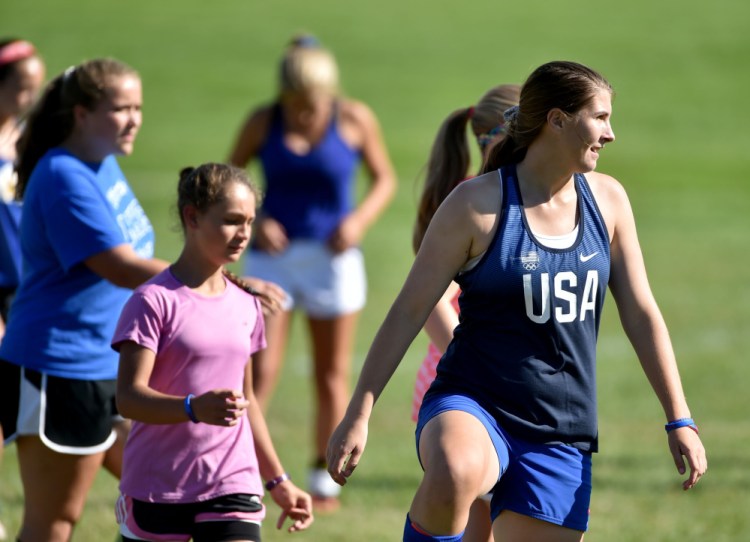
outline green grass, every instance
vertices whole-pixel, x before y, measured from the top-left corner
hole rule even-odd
[[[653,288],[670,327],[686,391],[709,454],[710,471],[695,490],[684,494],[666,447],[661,411],[621,330],[613,303],[608,303],[600,336],[599,383],[601,453],[596,456],[589,541],[740,541],[750,529],[750,464],[747,398],[750,304],[750,277],[747,234],[750,229],[750,139],[746,126],[750,6],[741,0],[698,1],[556,2],[533,0],[513,4],[494,1],[396,0],[363,3],[299,0],[202,2],[3,0],[0,34],[26,36],[40,46],[52,74],[86,58],[109,55],[125,60],[141,71],[145,88],[144,126],[134,154],[121,163],[157,230],[157,255],[172,260],[181,248],[172,211],[177,171],[185,165],[225,158],[239,124],[252,105],[273,98],[276,63],[287,40],[295,31],[311,30],[338,54],[345,92],[370,104],[379,116],[401,183],[397,199],[364,241],[371,295],[361,320],[356,347],[357,369],[411,262],[409,240],[418,189],[416,183],[438,124],[454,108],[471,105],[490,85],[521,80],[539,63],[564,57],[601,69],[616,89],[613,124],[618,141],[603,153],[599,169],[618,178],[629,191]],[[297,541],[400,540],[403,518],[420,477],[409,414],[412,381],[426,342],[418,338],[375,409],[364,460],[343,496],[344,508],[336,515],[318,518],[311,531],[293,536]],[[268,418],[281,456],[294,477],[302,482],[310,454],[310,382],[303,322],[298,320],[282,382]],[[113,504],[117,483],[103,472],[92,492],[75,540],[96,541],[114,539]],[[0,516],[13,534],[19,524],[23,501],[13,446],[0,467]],[[271,503],[263,535],[267,541],[287,539],[272,528],[278,510]]]

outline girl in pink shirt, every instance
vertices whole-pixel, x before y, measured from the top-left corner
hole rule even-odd
[[[252,390],[251,356],[266,346],[263,318],[257,293],[223,268],[225,264],[237,261],[248,243],[259,195],[243,171],[218,163],[182,170],[178,188],[178,209],[186,240],[181,255],[173,265],[136,290],[122,312],[112,344],[121,353],[116,396],[119,411],[134,422],[125,448],[117,516],[123,540],[260,541],[260,523],[266,512],[261,499],[265,488],[283,511],[277,525],[280,529],[287,517],[291,519],[290,532],[306,529],[313,521],[311,497],[292,483],[274,449],[266,423]]]

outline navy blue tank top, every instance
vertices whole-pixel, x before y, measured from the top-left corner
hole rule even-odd
[[[284,142],[284,127],[281,108],[276,105],[268,135],[259,153],[266,183],[266,192],[263,202],[263,213],[279,221],[285,227],[289,239],[306,239],[327,240],[346,215],[350,213],[354,205],[354,192],[357,168],[360,160],[360,152],[350,147],[339,135],[337,125],[337,116],[335,112],[322,139],[305,154],[301,155],[291,151]]]
[[[473,397],[496,418],[500,426],[516,437],[532,442],[570,445],[584,451],[596,452],[598,435],[596,407],[595,361],[596,341],[610,270],[610,245],[606,226],[584,176],[576,173],[574,180],[578,199],[579,220],[578,237],[568,249],[546,248],[534,237],[526,220],[514,165],[502,168],[503,197],[502,216],[494,238],[477,266],[455,278],[462,291],[459,301],[460,322],[454,333],[454,338],[438,366],[436,379],[428,393],[462,393]]]

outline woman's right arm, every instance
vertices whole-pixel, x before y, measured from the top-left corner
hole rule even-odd
[[[151,350],[132,341],[126,340],[119,344],[120,357],[117,380],[116,399],[118,411],[124,417],[146,423],[155,424],[176,424],[190,421],[185,406],[185,396],[176,396],[162,393],[150,387],[149,382],[157,355]],[[192,408],[196,418],[201,422],[222,426],[232,426],[238,424],[248,403],[244,398],[242,390],[212,390],[192,399]]]
[[[246,167],[251,160],[257,155],[266,137],[270,124],[272,111],[272,107],[265,107],[252,112],[247,118],[241,127],[231,151],[228,159],[228,163],[234,166],[242,168]]]
[[[375,337],[366,358],[355,389],[343,420],[329,440],[327,456],[329,471],[334,480],[343,485],[358,463],[367,439],[367,425],[373,406],[415,337],[423,327],[428,316],[455,276],[468,259],[485,250],[497,217],[497,203],[488,206],[487,201],[498,202],[499,190],[486,177],[483,184],[463,183],[446,199],[433,217],[412,267],[402,288]]]

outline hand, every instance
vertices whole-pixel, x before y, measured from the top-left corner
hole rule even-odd
[[[295,532],[304,530],[311,525],[314,520],[312,510],[312,499],[310,495],[293,484],[290,480],[286,480],[275,487],[269,492],[274,501],[283,510],[277,522],[277,529],[281,529],[286,519],[290,518],[293,524],[288,528],[288,532]]]
[[[682,427],[673,430],[668,433],[668,437],[669,447],[678,471],[681,475],[686,472],[686,466],[683,458],[686,458],[690,469],[690,473],[688,479],[683,482],[683,489],[687,490],[693,487],[707,470],[707,460],[705,450],[701,441],[697,433],[689,427]]]
[[[350,214],[340,223],[329,238],[328,243],[329,248],[335,253],[341,253],[348,249],[359,245],[364,237],[365,232],[364,228],[353,214]]]
[[[283,252],[287,248],[289,241],[285,230],[281,223],[274,219],[269,217],[263,217],[258,220],[254,226],[255,234],[255,245],[261,250],[270,254],[277,254]]]
[[[264,315],[267,316],[275,314],[282,310],[287,299],[287,293],[279,286],[272,282],[253,277],[243,277],[243,280],[249,284],[256,291],[261,294],[259,298]]]
[[[245,398],[241,391],[231,390],[212,390],[192,399],[191,404],[196,418],[201,422],[213,425],[222,426],[233,426],[239,423],[249,403]]]
[[[327,456],[328,472],[339,485],[345,485],[348,477],[352,475],[364,450],[367,441],[368,427],[367,418],[358,418],[351,422],[346,415],[328,441]]]

